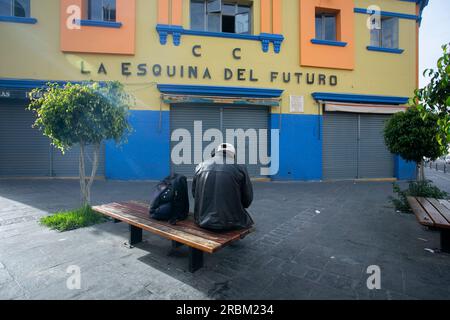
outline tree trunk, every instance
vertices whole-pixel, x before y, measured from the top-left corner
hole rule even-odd
[[[421,162],[421,181],[425,181],[425,163],[423,159]]]
[[[93,161],[91,174],[89,178],[86,177],[85,166],[85,146],[84,142],[80,142],[80,156],[79,171],[80,179],[81,197],[81,201],[83,205],[90,205],[91,199],[91,189],[93,182],[94,182],[98,167],[100,148],[100,143],[94,144],[94,157]]]
[[[425,164],[423,159],[422,161],[417,163],[416,172],[416,177],[418,182],[422,182],[425,181]]]
[[[88,203],[90,204],[91,200],[91,189],[93,182],[94,182],[98,167],[98,163],[100,150],[100,143],[96,143],[94,146],[94,157],[93,161],[91,174],[86,186],[87,196]]]
[[[88,205],[89,203],[87,192],[86,184],[85,169],[85,146],[84,142],[80,142],[80,148],[79,169],[80,182],[81,196],[81,201],[83,205]]]

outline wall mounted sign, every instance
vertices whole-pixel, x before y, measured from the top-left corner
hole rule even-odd
[[[95,74],[102,75],[107,75],[110,69],[120,70],[121,75],[125,77],[135,76],[138,77],[151,77],[156,78],[163,77],[183,79],[223,80],[229,82],[236,81],[241,82],[256,83],[260,81],[268,81],[275,84],[289,84],[294,83],[300,85],[338,86],[338,76],[331,74],[308,72],[302,72],[274,70],[264,74],[252,68],[240,68],[226,67],[221,70],[217,70],[206,65],[201,66],[195,65],[183,65],[171,64],[122,62],[117,65],[108,65],[102,62],[91,69],[87,68],[85,62],[81,60],[80,67],[80,72],[85,75]],[[236,60],[241,60],[245,55],[241,48],[234,48],[230,51],[230,55]],[[192,55],[197,58],[202,58],[202,45],[196,45],[192,47]]]

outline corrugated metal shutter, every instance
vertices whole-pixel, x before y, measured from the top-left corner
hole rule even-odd
[[[191,148],[190,163],[184,164],[175,164],[171,162],[172,171],[189,177],[193,176],[196,166],[203,161],[200,159],[194,159],[195,152],[202,152],[209,142],[202,142],[204,132],[209,129],[220,129],[221,125],[221,108],[216,106],[201,106],[179,105],[173,107],[172,105],[170,119],[171,133],[178,129],[187,129],[191,135]],[[194,121],[202,121],[202,131],[194,134]],[[171,151],[179,142],[177,141],[171,141]],[[198,143],[194,143],[194,141],[198,141]]]
[[[325,180],[354,179],[358,177],[357,167],[358,159],[358,115],[349,113],[325,113],[323,117],[323,176]]]
[[[8,102],[8,105],[0,104],[0,177],[18,177],[29,176],[38,177],[49,176],[50,172],[50,153],[51,151],[49,141],[40,131],[32,127],[34,120],[34,116],[32,112],[25,110],[26,106],[22,103],[20,104]]]
[[[171,117],[170,121],[172,134],[177,129],[187,129],[193,138],[191,149],[193,153],[196,146],[201,153],[211,142],[203,142],[194,146],[194,140],[201,141],[204,132],[209,129],[219,129],[222,133],[225,140],[226,138],[226,129],[241,129],[245,130],[252,129],[268,129],[269,125],[269,115],[268,108],[264,107],[230,106],[203,106],[181,105],[171,106]],[[193,164],[187,164],[175,165],[172,161],[172,171],[182,174],[188,177],[192,177],[199,161],[194,161],[192,156]],[[249,164],[248,140],[246,142],[246,161],[249,174],[253,177],[260,176],[260,164]],[[203,125],[201,135],[197,137],[194,136],[194,121],[202,121]],[[177,141],[171,141],[171,151],[179,142]]]
[[[389,115],[344,113],[338,113],[326,112],[323,117],[323,176],[325,180],[363,179],[366,178],[390,178],[394,177],[394,155],[389,152],[385,144],[383,132],[385,121],[389,119]]]
[[[269,127],[268,109],[264,107],[224,107],[223,120],[223,130],[232,129],[232,130],[241,129],[245,131],[255,128],[257,136],[260,129],[268,129]],[[250,164],[249,143],[248,139],[245,140],[245,150],[243,151],[245,155],[246,166],[250,176],[255,177],[261,176],[260,170],[261,166],[258,159],[258,145],[251,149],[256,151],[255,157]],[[237,153],[239,153],[239,145],[236,141],[232,143],[236,148]]]
[[[79,146],[74,146],[74,147],[66,151],[64,155],[57,149],[53,147],[52,158],[52,175],[55,177],[74,177],[79,175],[79,160],[80,150]],[[89,176],[92,170],[93,154],[93,146],[88,146],[85,150],[85,162],[86,172]],[[103,144],[100,150],[99,159],[99,163],[96,176],[103,177],[105,173],[104,167],[105,159],[105,148]]]
[[[394,155],[390,153],[385,144],[383,131],[386,122],[390,116],[386,115],[378,115],[360,114],[360,133],[359,176],[361,178],[390,178],[394,177]]]
[[[11,102],[0,104],[0,177],[77,177],[79,174],[79,148],[77,145],[63,155],[60,151],[50,145],[49,139],[43,136],[42,132],[32,127],[34,120],[34,114],[26,109],[25,111],[26,106],[23,101],[15,103]],[[93,154],[92,147],[87,147],[86,158],[86,173],[90,174],[92,167]],[[99,159],[99,164],[97,176],[104,176],[105,148],[102,146]]]

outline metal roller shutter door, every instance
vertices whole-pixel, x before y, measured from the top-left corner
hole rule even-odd
[[[358,176],[357,168],[358,154],[358,115],[347,113],[325,113],[323,117],[323,176],[325,180],[356,179]]]
[[[193,141],[202,141],[203,135],[204,132],[209,129],[220,129],[221,125],[221,110],[219,107],[211,106],[188,106],[182,105],[180,106],[171,107],[170,124],[172,133],[177,129],[185,129],[189,131],[192,137],[191,144],[191,164],[183,164],[177,165],[172,162],[171,163],[172,172],[174,172],[185,175],[187,177],[192,177],[194,173],[195,169],[198,164],[194,162],[194,152],[203,152],[203,150],[210,142],[203,142],[197,145]],[[202,121],[202,129],[201,136],[194,136],[194,121]],[[171,141],[171,151],[178,142]]]
[[[389,119],[389,115],[369,114],[339,113],[325,113],[323,119],[323,176],[325,180],[338,180],[353,179],[376,178],[390,178],[394,177],[394,155],[389,152],[385,144],[383,133],[385,121]]]
[[[80,150],[79,146],[74,146],[74,147],[66,151],[64,155],[57,149],[53,147],[52,160],[52,173],[54,177],[74,177],[79,175],[79,160]],[[91,174],[93,158],[93,146],[86,146],[86,151],[85,160],[86,172],[89,176]],[[105,173],[104,165],[105,161],[105,148],[103,144],[100,149],[99,159],[99,163],[96,176],[100,177],[104,177]]]
[[[394,177],[394,155],[390,153],[385,144],[383,131],[384,131],[385,122],[389,119],[389,115],[364,114],[360,114],[360,131],[359,178],[390,178]]]
[[[264,107],[225,107],[223,112],[223,131],[230,129],[234,130],[239,129],[247,130],[250,129],[257,129],[257,135],[260,129],[268,129],[269,127],[268,109]],[[260,170],[261,166],[258,161],[258,154],[256,154],[256,164],[249,162],[249,142],[246,138],[245,145],[245,157],[246,165],[249,175],[253,177],[257,177],[261,176]],[[236,141],[232,144],[238,149],[235,151],[239,152],[239,146]]]
[[[268,129],[269,125],[269,117],[268,108],[264,107],[230,106],[196,106],[179,105],[171,107],[171,114],[170,121],[172,134],[178,128],[186,129],[190,132],[192,137],[201,141],[203,137],[194,137],[194,121],[203,121],[203,130],[202,135],[208,129],[219,129],[222,133],[224,138],[226,138],[226,129]],[[192,177],[198,163],[175,165],[172,161],[171,165],[172,171],[182,174],[188,177]],[[246,158],[247,166],[250,176],[255,177],[260,176],[260,164],[248,164],[248,142],[246,142]],[[202,150],[212,142],[203,142],[201,146]],[[171,142],[171,150],[179,141]],[[191,150],[194,151],[194,144],[192,140]]]
[[[0,105],[0,177],[22,177],[26,176],[43,177],[50,175],[50,167],[51,149],[48,139],[42,135],[40,131],[31,127],[35,120],[32,112],[25,110],[25,104],[10,104],[6,105]]]
[[[79,146],[75,146],[62,155],[60,151],[50,145],[49,139],[43,136],[39,130],[31,127],[34,122],[34,117],[33,113],[25,109],[25,104],[21,102],[0,105],[0,177],[78,177]],[[92,147],[88,147],[86,157],[86,173],[90,174],[93,156]],[[97,176],[104,176],[104,146],[102,146],[99,159],[99,164]]]

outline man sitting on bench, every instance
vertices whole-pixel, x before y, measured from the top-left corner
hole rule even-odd
[[[246,209],[250,206],[253,200],[253,191],[251,182],[247,171],[245,167],[235,163],[236,157],[236,152],[234,147],[230,144],[221,144],[217,149],[213,158],[202,163],[197,166],[192,186],[192,192],[195,199],[194,218],[196,223],[203,228],[213,230],[226,230],[252,227],[254,223]]]

